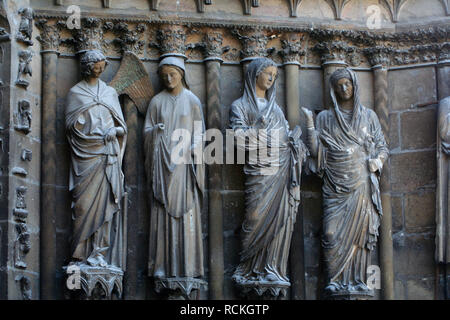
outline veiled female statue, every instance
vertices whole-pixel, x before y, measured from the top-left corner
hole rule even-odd
[[[330,96],[333,104],[330,109],[322,111],[317,117],[315,128],[311,111],[303,107],[307,117],[309,149],[314,160],[310,162],[310,169],[323,179],[323,233],[322,244],[327,276],[326,294],[335,297],[352,295],[369,296],[374,293],[367,285],[367,268],[370,264],[370,255],[376,244],[382,211],[380,198],[379,177],[384,162],[388,156],[388,150],[376,113],[360,104],[358,81],[354,72],[348,68],[335,71],[330,77]]]
[[[144,125],[145,147],[145,164],[151,196],[150,229],[150,246],[148,272],[155,280],[156,290],[168,289],[181,291],[181,296],[189,297],[191,290],[203,288],[207,283],[200,278],[204,277],[202,228],[201,221],[201,208],[205,185],[204,176],[204,165],[201,159],[194,159],[195,148],[201,147],[204,130],[204,125],[201,101],[189,90],[186,83],[184,61],[177,57],[166,57],[159,64],[158,72],[165,89],[151,99]]]
[[[95,267],[107,267],[111,266],[122,268],[123,245],[121,220],[122,198],[124,194],[124,176],[122,172],[122,161],[125,151],[127,128],[123,117],[116,90],[109,86],[99,78],[107,64],[106,58],[100,51],[93,50],[85,52],[81,58],[81,71],[83,80],[71,88],[67,97],[66,114],[66,126],[67,136],[71,151],[70,187],[73,199],[72,203],[74,223],[72,259],[79,262]]]
[[[436,223],[437,227],[436,236],[436,260],[437,262],[449,265],[450,263],[450,214],[449,216],[450,201],[449,193],[450,187],[450,102],[450,96],[443,99],[439,102],[438,121],[437,148],[437,157],[438,163],[437,167],[438,173],[437,202],[437,214]]]
[[[238,152],[245,152],[247,156],[244,171],[246,178],[245,184],[246,206],[245,217],[242,227],[242,250],[240,254],[240,263],[234,272],[233,279],[245,292],[254,289],[260,296],[267,290],[275,296],[285,292],[290,283],[287,273],[287,265],[293,228],[300,200],[300,181],[302,165],[308,152],[300,138],[301,130],[298,126],[291,132],[282,110],[275,101],[276,91],[277,66],[272,60],[265,58],[256,58],[248,66],[245,76],[244,95],[232,103],[230,114],[230,122],[236,138]],[[244,142],[247,136],[248,143]]]

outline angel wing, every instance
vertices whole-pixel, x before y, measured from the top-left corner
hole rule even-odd
[[[128,51],[124,53],[119,69],[114,77],[109,84],[111,87],[115,88],[119,96],[125,93],[132,100],[141,114],[145,115],[150,101],[154,94],[154,92],[147,72],[141,60],[133,53]]]

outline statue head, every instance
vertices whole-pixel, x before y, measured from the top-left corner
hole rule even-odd
[[[248,65],[246,75],[246,85],[247,91],[257,93],[255,92],[261,91],[265,92],[266,96],[274,92],[274,84],[277,78],[278,73],[277,64],[270,59],[266,58],[256,58]]]
[[[353,98],[354,92],[354,87],[352,77],[350,73],[347,69],[338,69],[332,74],[330,78],[330,82],[337,97],[341,101],[347,101]]]
[[[158,73],[164,85],[167,90],[171,91],[176,88],[177,88],[181,85],[188,89],[189,89],[185,79],[185,67],[183,58],[173,57],[170,56],[163,59],[160,63],[158,69]]]
[[[99,78],[101,74],[105,69],[108,64],[108,62],[106,58],[102,52],[98,50],[87,50],[82,56],[80,60],[81,75],[83,79],[95,78]]]

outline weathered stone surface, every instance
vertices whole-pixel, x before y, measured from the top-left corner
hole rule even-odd
[[[393,232],[400,231],[403,227],[403,196],[392,196],[391,198],[392,212],[392,224]]]
[[[407,232],[433,231],[435,227],[435,216],[436,198],[434,190],[433,192],[427,192],[415,194],[409,194],[405,196],[405,227]]]
[[[423,278],[425,279],[412,280],[408,280],[406,284],[407,300],[433,300],[434,298],[435,282],[433,278]]]
[[[437,117],[435,108],[415,111],[402,113],[400,116],[401,122],[401,146],[402,150],[413,149],[425,149],[434,147],[436,142],[436,121]]]
[[[392,191],[400,192],[403,191],[413,191],[420,187],[429,186],[434,186],[436,182],[436,168],[435,151],[425,151],[423,152],[410,152],[398,154],[392,154],[390,159],[391,169],[391,187]]]
[[[390,71],[388,74],[388,83],[390,102],[390,110],[402,110],[409,109],[413,105],[435,101],[436,101],[436,77],[434,68],[429,67],[427,68],[422,68]]]
[[[395,297],[396,300],[403,300],[406,298],[405,291],[405,287],[402,281],[398,280],[397,279],[394,283]]]
[[[393,238],[394,242],[394,253],[395,261],[394,265],[396,278],[405,276],[428,277],[433,277],[435,272],[434,253],[434,234],[418,234],[410,235],[403,233],[397,233]]]
[[[397,113],[391,113],[389,116],[389,147],[391,151],[400,147],[400,134],[399,127],[400,127],[399,123],[400,115]]]

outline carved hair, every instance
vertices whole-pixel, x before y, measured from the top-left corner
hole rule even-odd
[[[85,79],[89,78],[92,73],[92,71],[94,64],[101,61],[105,61],[105,68],[109,63],[105,56],[101,51],[97,50],[90,50],[85,52],[82,56],[80,60],[80,64],[81,74],[82,78]]]
[[[351,74],[348,72],[347,68],[342,68],[344,69],[339,69],[334,72],[333,73],[330,78],[330,82],[332,85],[334,87],[340,79],[344,78],[348,79],[353,82]]]

